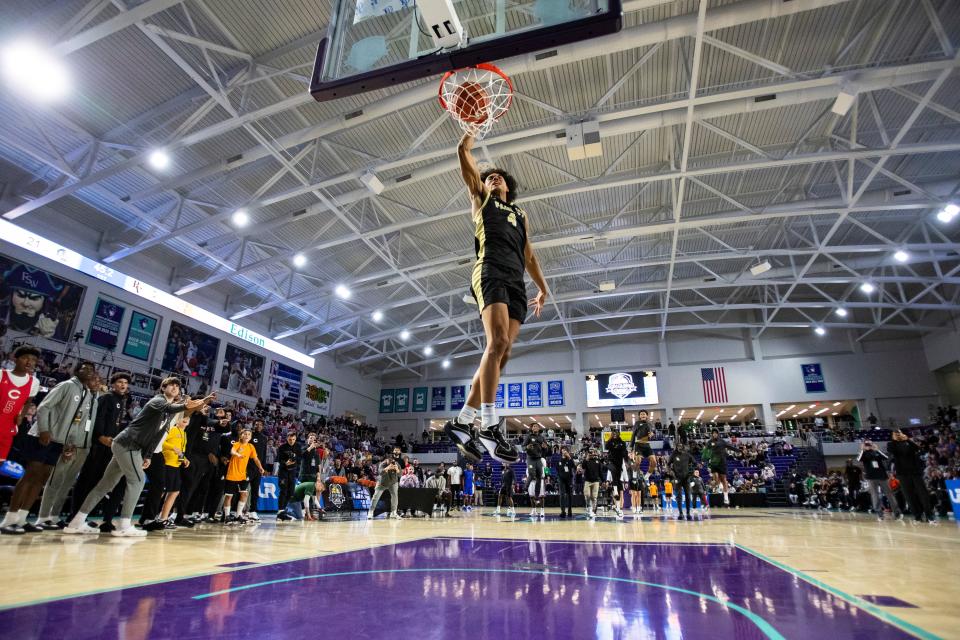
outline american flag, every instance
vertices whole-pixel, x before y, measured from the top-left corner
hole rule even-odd
[[[708,403],[726,403],[728,400],[724,368],[722,367],[716,367],[712,368],[701,368],[701,374],[704,398],[704,401]]]

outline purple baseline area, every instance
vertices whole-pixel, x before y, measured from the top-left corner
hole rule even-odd
[[[174,638],[178,640],[250,638],[380,638],[402,636],[419,640],[531,638],[613,640],[644,637],[729,638],[744,640],[768,637],[744,614],[690,591],[735,604],[758,615],[784,638],[838,637],[907,638],[911,636],[843,600],[737,548],[724,545],[573,542],[443,538],[434,538],[81,596],[0,611],[0,626],[4,637],[24,639],[57,637],[67,632],[72,640]]]

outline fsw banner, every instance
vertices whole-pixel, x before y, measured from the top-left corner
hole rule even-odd
[[[818,393],[826,391],[825,382],[820,363],[801,364],[806,393]]]
[[[380,393],[380,402],[379,413],[394,413],[394,401],[395,389],[383,389]]]
[[[543,406],[542,401],[542,382],[526,382],[526,405],[530,408],[539,408]]]
[[[446,407],[446,387],[432,387],[431,411],[443,411]]]
[[[395,389],[394,406],[394,413],[405,413],[409,411],[409,406],[410,392],[409,388]]]
[[[413,390],[412,412],[423,412],[427,411],[427,399],[428,387],[418,387]]]
[[[498,384],[496,392],[495,403],[496,408],[500,409],[505,408],[504,384],[500,383],[502,384]]]
[[[465,403],[466,393],[466,385],[451,386],[451,410],[458,410],[462,409]]]
[[[548,381],[548,406],[552,407],[564,405],[564,397],[563,380],[554,380],[552,381]]]
[[[508,407],[512,409],[523,407],[523,401],[522,397],[523,391],[523,383],[508,383]]]

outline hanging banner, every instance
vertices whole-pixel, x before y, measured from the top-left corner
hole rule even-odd
[[[466,385],[451,386],[451,403],[450,410],[461,410],[465,404],[466,396]]]
[[[395,389],[394,410],[395,413],[404,413],[409,411],[409,407],[410,393],[409,388]]]
[[[125,355],[145,361],[149,360],[151,349],[159,320],[133,309],[122,353]]]
[[[380,402],[379,413],[394,413],[394,407],[395,389],[385,389],[380,391]]]
[[[508,408],[514,409],[523,407],[523,383],[508,383]]]
[[[564,406],[564,397],[563,380],[552,380],[547,383],[548,387],[548,407]]]
[[[317,377],[311,374],[307,374],[304,387],[303,408],[308,412],[315,415],[327,416],[330,415],[330,402],[332,391],[333,383]]]
[[[119,335],[123,317],[125,312],[125,307],[103,298],[97,298],[94,314],[89,327],[86,343],[108,349],[115,348],[119,340]]]
[[[413,390],[412,412],[426,412],[428,404],[427,401],[427,396],[429,389],[426,387],[418,387]]]
[[[946,480],[945,483],[948,495],[950,499],[955,517],[955,522],[960,520],[960,480],[952,479],[954,480]]]
[[[820,393],[826,391],[825,382],[822,371],[821,363],[801,364],[806,393]]]
[[[68,341],[74,334],[78,312],[81,306],[86,288],[34,266],[0,255],[0,325],[13,334],[37,336],[63,342]],[[13,235],[4,232],[0,237],[15,245],[34,251],[34,245],[17,239]]]
[[[446,407],[446,387],[432,387],[431,411],[444,411]]]
[[[220,388],[233,393],[239,393],[253,397],[259,397],[261,393],[265,361],[264,357],[244,349],[228,343],[226,349],[219,382]]]
[[[500,383],[502,384],[498,384],[496,394],[495,406],[499,409],[505,408],[504,384]]]
[[[220,339],[197,330],[189,326],[172,321],[170,327],[161,367],[165,371],[184,376],[186,380],[186,393],[190,395],[209,392],[212,386],[212,381],[219,348]],[[297,390],[299,395],[299,383]]]
[[[542,401],[542,382],[528,382],[526,385],[526,404],[528,408],[539,408],[543,406]]]

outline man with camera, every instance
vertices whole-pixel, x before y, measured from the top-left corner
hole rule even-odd
[[[902,520],[903,516],[900,510],[899,505],[888,484],[887,456],[878,450],[869,439],[861,443],[861,449],[857,461],[863,465],[865,478],[868,486],[868,490],[871,497],[873,509],[879,521],[884,521],[884,512],[882,504],[881,492],[886,497],[897,520]]]
[[[402,519],[398,512],[399,497],[398,493],[400,469],[399,462],[401,455],[400,447],[394,447],[392,454],[387,454],[378,466],[378,478],[367,519],[373,519],[376,506],[384,492],[389,491],[391,503],[390,518],[398,520]]]

